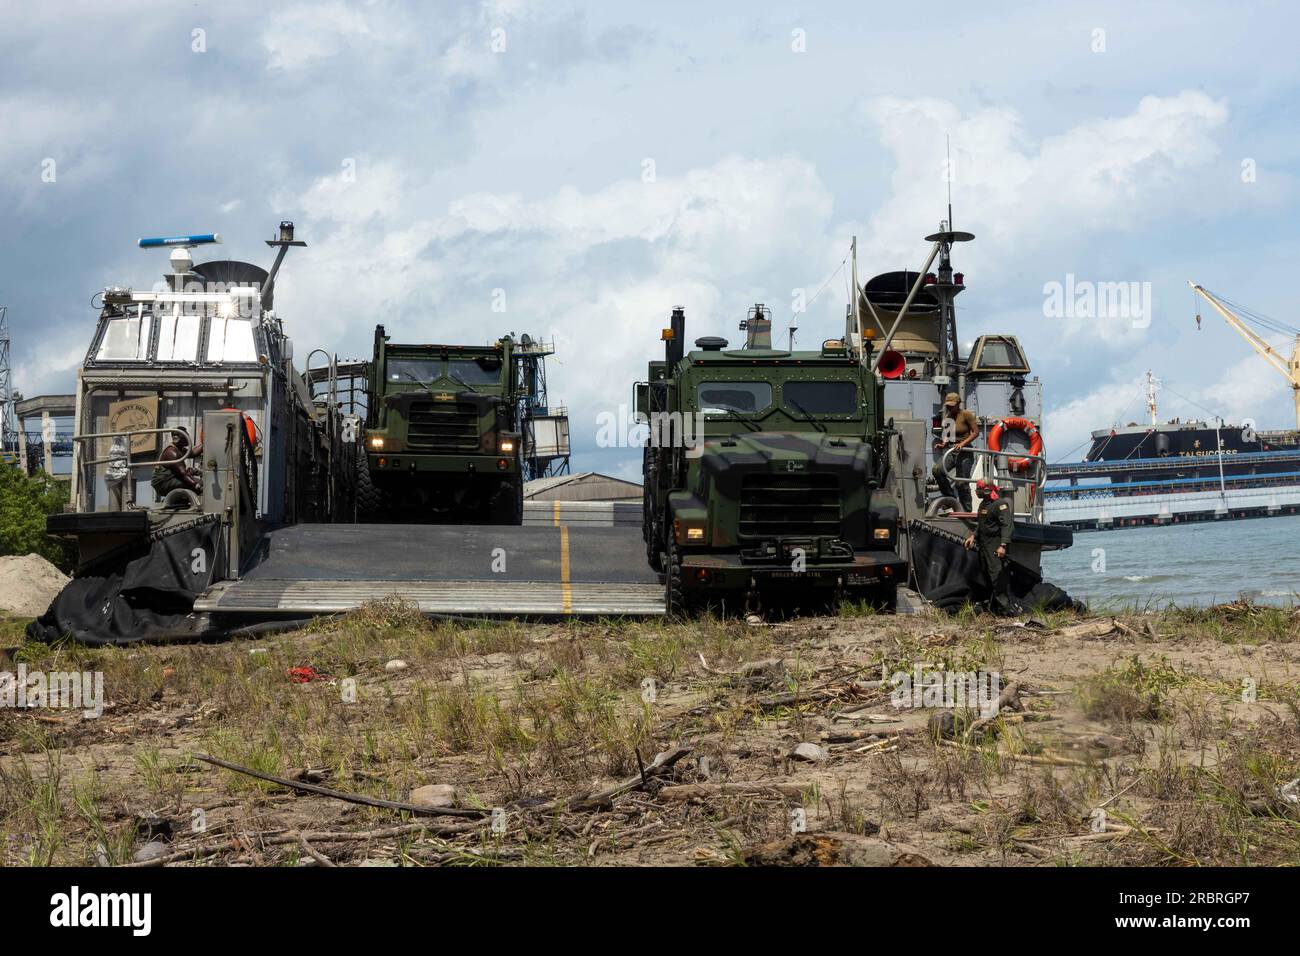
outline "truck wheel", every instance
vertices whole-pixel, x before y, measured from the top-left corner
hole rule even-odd
[[[669,536],[667,540],[667,563],[665,593],[667,616],[676,619],[688,619],[694,616],[697,609],[695,604],[683,585],[683,572],[681,555],[674,538]]]
[[[490,523],[496,525],[520,525],[522,521],[522,485],[512,481],[501,481],[494,490],[489,501],[488,510]]]
[[[657,574],[663,574],[665,569],[663,559],[663,555],[659,548],[656,540],[652,538],[647,542],[646,549],[648,563],[652,570]]]
[[[647,561],[652,570],[661,575],[665,570],[663,554],[660,548],[661,537],[654,514],[653,500],[657,471],[651,448],[648,443],[643,452],[643,520],[642,531],[646,546]]]
[[[383,492],[374,485],[368,463],[368,458],[363,447],[358,443],[358,460],[356,468],[356,513],[358,522],[377,522],[383,520],[386,507]]]

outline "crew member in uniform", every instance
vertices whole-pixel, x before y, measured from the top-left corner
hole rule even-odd
[[[973,509],[969,483],[962,481],[954,491],[953,484],[943,466],[942,453],[950,447],[955,449],[948,457],[956,477],[967,480],[972,473],[974,454],[965,450],[979,434],[979,421],[974,413],[962,407],[960,396],[954,392],[946,393],[943,404],[943,437],[938,447],[939,453],[932,472],[941,494],[959,499],[964,511],[968,512]]]
[[[191,449],[188,431],[183,427],[177,427],[172,433],[172,440],[160,454],[160,463],[154,469],[151,479],[151,484],[158,502],[162,502],[170,492],[183,488],[202,496],[202,486],[189,471],[186,461],[202,456],[202,445]]]
[[[993,613],[1003,615],[1014,613],[1009,600],[1009,571],[1007,548],[1013,533],[1014,513],[1009,500],[1002,497],[996,484],[981,479],[975,485],[976,493],[981,500],[976,517],[976,531],[965,539],[964,545],[967,550],[977,550],[981,567],[988,579],[990,588],[989,608]]]

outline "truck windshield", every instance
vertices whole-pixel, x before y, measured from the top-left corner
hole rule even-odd
[[[855,383],[850,381],[787,381],[782,386],[783,401],[797,410],[803,410],[812,415],[851,415],[857,412],[857,388]]]
[[[413,379],[418,382],[426,384],[440,377],[442,363],[441,359],[407,358],[398,358],[389,356],[385,367],[387,382],[409,382]]]
[[[497,384],[501,377],[501,360],[493,357],[481,357],[479,358],[453,358],[448,360],[448,377],[461,381],[469,385],[488,385]]]
[[[771,384],[764,382],[701,382],[697,387],[696,395],[699,409],[704,414],[709,414],[716,410],[720,414],[729,410],[746,414],[751,414],[761,411],[771,405],[773,392]]]

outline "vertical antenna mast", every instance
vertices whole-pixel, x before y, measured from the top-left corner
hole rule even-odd
[[[950,139],[950,135],[946,134],[945,138],[946,142],[946,158],[945,177],[947,188],[948,220],[947,231],[954,231],[952,207],[952,184],[953,172],[951,164]]]
[[[1156,388],[1158,383],[1149,369],[1146,374],[1146,389],[1147,403],[1150,419],[1151,426],[1158,426],[1157,415]]]
[[[11,453],[17,455],[20,451],[19,444],[21,440],[19,433],[15,407],[17,397],[13,389],[12,372],[10,358],[10,334],[6,324],[7,307],[0,305],[0,453]]]

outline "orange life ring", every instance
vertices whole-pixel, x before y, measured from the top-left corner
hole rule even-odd
[[[1029,455],[1042,456],[1044,445],[1042,437],[1035,423],[1029,419],[1017,417],[1009,417],[996,422],[988,434],[988,446],[991,451],[1001,452],[1002,439],[1005,432],[1021,430],[1029,439]],[[1009,466],[1014,470],[1023,471],[1030,467],[1030,458],[1021,457],[1009,459]]]

